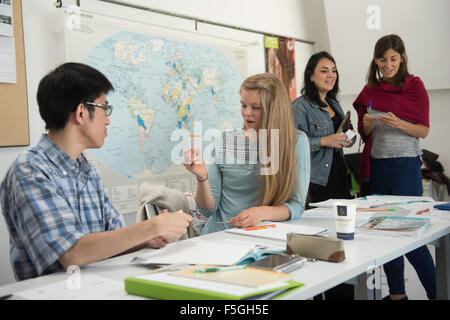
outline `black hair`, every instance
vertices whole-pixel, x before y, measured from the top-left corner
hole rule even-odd
[[[68,62],[61,65],[49,73],[40,81],[37,93],[37,99],[40,114],[46,125],[46,130],[58,130],[64,128],[68,120],[70,113],[74,112],[79,104],[83,102],[93,101],[103,94],[107,94],[109,91],[114,89],[110,81],[99,71],[85,64]]]
[[[311,56],[305,68],[304,75],[304,84],[301,90],[302,95],[306,96],[309,100],[314,102],[323,107],[328,106],[323,102],[321,101],[316,85],[311,81],[311,77],[314,73],[316,67],[320,60],[324,58],[328,59],[336,65],[334,58],[326,51],[321,51]],[[337,101],[337,95],[339,91],[339,75],[336,69],[336,75],[337,75],[335,84],[332,90],[327,93],[326,97]]]

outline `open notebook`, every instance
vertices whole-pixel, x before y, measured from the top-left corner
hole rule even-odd
[[[143,264],[173,264],[177,263],[196,264],[228,265],[241,264],[256,261],[264,255],[282,253],[286,250],[284,246],[263,245],[231,239],[224,239],[220,241],[196,239],[190,239],[172,243],[163,248],[149,251],[136,256],[132,262]]]
[[[275,225],[275,228],[269,228],[257,230],[247,230],[240,228],[234,228],[225,230],[225,232],[243,235],[263,238],[273,240],[277,240],[286,241],[288,233],[296,233],[306,235],[325,235],[329,232],[326,228],[301,225],[297,224],[283,223],[277,222],[265,221],[258,224],[258,226]]]

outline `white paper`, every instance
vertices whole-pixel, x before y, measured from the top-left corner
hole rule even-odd
[[[356,134],[355,132],[350,129],[349,128],[345,134],[347,135],[348,140],[352,140],[352,139]]]
[[[16,68],[15,49],[15,45],[14,38],[2,36],[0,36],[0,82],[11,83],[16,83]]]
[[[333,208],[322,208],[318,207],[320,208],[315,208],[307,210],[302,214],[302,217],[314,218],[329,219],[334,219],[334,215]],[[357,212],[356,217],[357,220],[367,220],[371,217],[373,216],[374,212],[366,211],[362,212]]]
[[[177,263],[200,264],[223,265],[234,265],[242,258],[249,253],[255,248],[256,244],[225,240],[220,241],[206,240],[200,240],[195,239],[191,240],[187,240],[174,242],[161,249],[153,250],[139,255],[133,261],[137,263],[152,264],[172,264]]]
[[[277,240],[286,241],[287,237],[287,233],[295,233],[307,235],[323,235],[327,233],[327,229],[325,228],[314,227],[295,224],[282,223],[267,221],[265,221],[257,225],[261,226],[273,224],[277,227],[257,230],[247,230],[240,228],[225,229],[225,232],[232,233],[249,236],[264,238],[273,240]]]
[[[439,221],[443,222],[450,223],[450,211],[444,210],[440,210],[432,207],[437,204],[447,203],[445,202],[422,203],[415,203],[404,205],[400,205],[399,207],[405,208],[410,210],[408,217],[428,218],[432,221]],[[418,215],[417,212],[422,212]],[[429,211],[423,211],[429,209]]]
[[[346,201],[350,202],[354,202],[357,204],[357,208],[370,208],[377,205],[384,204],[385,203],[379,200],[373,200],[353,199],[328,199],[328,200],[316,203],[310,203],[310,206],[314,207],[325,208],[331,208],[333,207],[333,203],[338,202]]]
[[[1,3],[0,6],[0,36],[14,37],[13,36],[13,21],[12,8],[12,4]]]
[[[72,275],[68,275],[68,280],[66,281],[62,281],[14,293],[14,296],[17,296],[21,298],[33,300],[119,300],[128,299],[131,297],[125,292],[123,281],[112,280],[94,275],[88,275],[84,276],[81,274],[80,284],[79,288],[74,287],[68,281]]]

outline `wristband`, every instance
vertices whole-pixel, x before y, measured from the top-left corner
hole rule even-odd
[[[204,179],[200,180],[199,180],[197,175],[196,177],[198,182],[203,182],[207,180],[208,178],[208,172],[207,175]]]

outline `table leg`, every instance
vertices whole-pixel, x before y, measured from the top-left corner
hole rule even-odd
[[[367,271],[367,272],[362,274],[357,277],[357,285],[355,285],[355,300],[381,300],[381,266],[371,266]]]
[[[439,245],[435,247],[436,269],[437,293],[437,300],[450,300],[450,275],[449,277],[450,269],[450,234],[447,234],[439,239]]]

